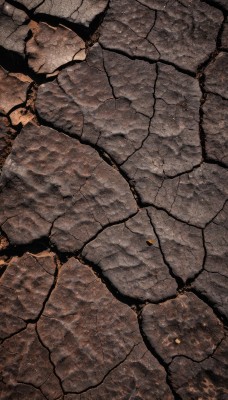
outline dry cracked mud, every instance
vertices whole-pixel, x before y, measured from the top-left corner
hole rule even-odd
[[[228,396],[227,358],[228,274],[228,187],[227,183],[228,149],[228,0],[36,0],[0,0],[0,331],[0,400],[226,400]]]

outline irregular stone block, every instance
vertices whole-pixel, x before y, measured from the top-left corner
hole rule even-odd
[[[26,326],[26,320],[35,320],[39,315],[42,309],[44,302],[47,297],[52,285],[54,281],[54,275],[56,268],[55,258],[53,253],[44,252],[36,255],[28,253],[21,257],[14,257],[8,265],[0,281],[1,292],[0,296],[1,312],[0,339],[4,339],[20,330]]]
[[[201,361],[212,354],[223,337],[222,326],[221,322],[217,319],[212,310],[208,306],[192,293],[181,294],[176,298],[157,305],[146,305],[143,310],[142,315],[142,329],[151,345],[159,355],[166,363],[170,363],[175,356],[182,355],[188,357],[195,361]]]
[[[176,357],[170,367],[170,376],[171,382],[178,395],[187,400],[196,400],[200,399],[205,400],[211,399],[216,400],[226,400],[228,390],[227,377],[227,361],[228,353],[227,338],[222,341],[222,342],[211,357],[199,363],[183,357]]]
[[[32,38],[26,43],[26,53],[28,56],[28,65],[37,73],[51,74],[55,72],[57,73],[58,68],[71,61],[77,60],[81,61],[85,59],[86,56],[85,51],[85,44],[83,40],[71,30],[63,26],[52,27],[45,23],[39,23],[35,28]]]
[[[164,262],[155,233],[148,217],[146,210],[141,210],[138,214],[124,223],[106,229],[84,248],[83,255],[85,258],[101,268],[103,275],[108,278],[111,282],[121,294],[142,301],[160,301],[174,295],[178,286],[174,280],[170,275],[168,267]],[[150,241],[152,241],[152,245],[150,247]]]
[[[102,160],[96,150],[50,128],[27,125],[14,142],[13,149],[4,166],[2,176],[2,182],[3,190],[1,196],[2,208],[0,216],[0,220],[3,230],[13,244],[24,244],[51,234],[51,239],[61,251],[70,252],[78,250],[104,226],[124,219],[135,213],[137,209],[136,203],[127,183],[117,171]]]
[[[20,105],[26,101],[27,93],[29,87],[31,82],[30,78],[24,77],[24,78],[19,74],[10,74],[2,68],[0,66],[0,112],[6,114],[10,112],[13,108]]]
[[[42,341],[50,350],[55,369],[62,382],[63,387],[66,392],[81,392],[102,384],[100,387],[101,393],[107,393],[112,376],[116,380],[126,366],[126,385],[121,381],[116,389],[118,393],[125,390],[130,396],[129,380],[129,373],[127,369],[135,359],[135,368],[133,373],[136,379],[136,384],[138,388],[138,392],[143,391],[139,378],[143,369],[145,373],[145,385],[150,376],[154,381],[156,370],[163,386],[162,392],[170,397],[170,392],[166,385],[164,378],[164,372],[154,358],[148,352],[142,342],[138,327],[136,315],[129,307],[117,301],[89,268],[72,258],[62,266],[56,287],[52,293],[50,299],[38,324],[38,331]],[[159,388],[156,384],[155,387],[151,387],[152,395],[161,393]],[[139,353],[141,357],[141,364],[139,360]]]

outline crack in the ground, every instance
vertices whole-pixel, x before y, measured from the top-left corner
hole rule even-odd
[[[174,389],[172,385],[171,381],[169,377],[169,372],[168,368],[169,364],[167,364],[157,352],[156,350],[151,344],[143,330],[142,326],[142,322],[141,309],[140,312],[138,314],[138,322],[141,335],[144,343],[146,347],[149,351],[156,359],[159,363],[164,369],[166,373],[166,382],[170,389],[174,397],[174,400],[182,400],[182,399],[177,393]]]
[[[46,346],[41,338],[38,328],[37,323],[35,327],[35,328],[38,339],[40,343],[48,352],[49,357],[49,361],[52,366],[53,370],[53,374],[54,374],[58,381],[63,394],[65,394],[65,392],[62,383],[61,379],[58,374],[57,374],[55,365],[51,358],[51,353],[50,349]]]
[[[148,210],[146,210],[148,218],[149,218],[150,222],[151,225],[154,231],[159,245],[159,249],[161,253],[163,260],[168,269],[170,276],[177,282],[178,290],[180,290],[183,288],[184,284],[183,280],[176,274],[174,272],[171,265],[170,264],[167,260],[164,252],[162,248],[160,237],[149,213]]]
[[[202,156],[205,161],[206,162],[214,164],[217,164],[223,167],[224,165],[218,161],[214,161],[209,159],[207,155],[205,144],[206,139],[206,135],[203,126],[204,115],[203,106],[206,101],[207,97],[207,93],[205,89],[205,71],[208,66],[212,63],[213,63],[219,53],[219,49],[221,45],[221,36],[223,31],[223,27],[225,23],[225,15],[223,19],[223,20],[218,32],[216,40],[216,45],[215,49],[209,56],[205,62],[198,66],[197,72],[197,76],[199,83],[200,88],[202,95],[200,103],[199,114],[199,132],[202,151]]]
[[[83,394],[88,392],[92,390],[97,388],[103,384],[108,376],[126,361],[134,350],[140,343],[137,343],[133,345],[131,349],[125,357],[108,371],[101,380],[97,384],[90,386],[83,390],[78,392],[74,391],[75,392],[67,391],[64,393],[66,394]]]
[[[155,59],[153,60],[145,56],[132,56],[130,55],[126,52],[120,49],[115,49],[107,47],[103,44],[99,42],[100,45],[102,49],[110,52],[122,55],[126,57],[131,60],[141,60],[146,62],[150,64],[155,64],[160,63],[166,65],[168,65],[174,67],[177,71],[194,78],[196,77],[196,73],[195,73],[190,70],[183,68],[172,62],[162,59],[163,58]]]

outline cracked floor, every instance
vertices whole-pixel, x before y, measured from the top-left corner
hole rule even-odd
[[[228,0],[59,0],[0,0],[0,153],[1,181],[0,206],[0,400],[227,400],[228,394],[227,284],[228,278],[227,259],[228,201],[227,171],[228,159]]]

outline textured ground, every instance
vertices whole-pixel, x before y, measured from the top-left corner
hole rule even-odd
[[[228,248],[228,202],[227,168],[228,164],[228,0],[7,0],[0,0],[0,156],[1,178],[0,209],[0,400],[228,400],[227,360],[228,356],[227,318]]]

